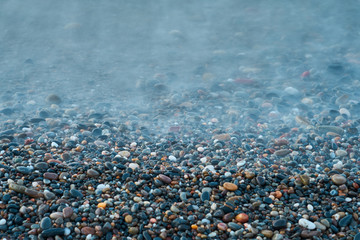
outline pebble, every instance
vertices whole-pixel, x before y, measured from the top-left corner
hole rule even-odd
[[[40,227],[44,230],[51,228],[51,219],[49,217],[45,217],[41,219],[40,223]]]
[[[94,228],[85,226],[85,228],[84,226],[81,230],[81,232],[83,235],[87,235],[89,234],[93,235],[95,234],[95,230]]]
[[[235,220],[241,223],[245,223],[249,221],[249,216],[245,213],[241,213],[237,215],[236,215],[235,219],[237,219]]]
[[[332,176],[331,177],[332,182],[336,184],[337,185],[341,185],[345,183],[346,183],[347,180],[346,179],[343,175],[339,174],[335,174]]]
[[[43,231],[42,230],[41,236],[44,238],[53,237],[57,235],[61,236],[65,234],[65,229],[63,228],[52,228],[48,229],[47,229]]]
[[[234,184],[229,182],[225,182],[223,185],[224,188],[229,191],[236,191],[238,189],[237,185]]]
[[[304,218],[301,218],[298,222],[300,226],[301,226],[310,230],[312,230],[316,228],[316,225],[312,222]]]
[[[170,184],[172,180],[171,179],[171,178],[165,175],[161,174],[159,174],[158,178],[163,182],[167,184]]]
[[[65,207],[62,211],[64,219],[65,218],[69,218],[71,217],[73,213],[73,209],[70,207]]]
[[[349,225],[350,225],[351,222],[353,218],[352,215],[348,215],[340,219],[339,224],[340,227],[345,227]]]
[[[262,230],[261,233],[262,234],[266,237],[268,238],[272,238],[273,234],[274,234],[273,231],[269,230]]]
[[[88,171],[87,169],[87,175],[90,177],[94,178],[99,176],[101,174],[99,172],[93,169],[89,169]]]
[[[274,229],[277,230],[282,229],[287,227],[287,221],[284,219],[277,219],[279,220],[274,220],[272,224]]]

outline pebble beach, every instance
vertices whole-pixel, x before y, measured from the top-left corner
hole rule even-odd
[[[192,7],[185,0],[176,11],[164,1],[155,7],[145,3],[147,10],[140,4],[123,3],[118,5],[108,2],[98,11],[94,2],[84,7],[84,12],[90,12],[95,16],[103,16],[103,11],[110,14],[94,27],[102,33],[93,37],[93,25],[87,25],[84,16],[57,19],[43,12],[50,7],[45,4],[36,9],[43,15],[37,17],[26,11],[0,18],[14,25],[0,24],[8,30],[1,36],[3,40],[0,75],[0,228],[0,239],[48,240],[97,239],[151,240],[250,239],[262,240],[311,239],[360,240],[360,147],[359,48],[351,43],[355,20],[344,20],[343,15],[354,13],[352,7],[341,8],[334,18],[321,18],[316,14],[329,7],[325,4],[312,8],[308,5],[286,3],[284,9],[276,3],[269,11],[269,5],[226,1],[221,6],[224,12],[219,13],[217,4],[202,2]],[[44,18],[49,21],[39,28],[17,22],[22,16],[35,21]],[[112,28],[116,18],[124,21],[112,35],[103,29]],[[129,38],[116,43],[109,40],[114,36],[122,36],[124,30]],[[284,23],[284,30],[264,24],[270,19],[275,23]],[[132,14],[124,18],[117,14],[121,6]],[[149,20],[148,24],[136,22],[138,14]],[[1,7],[9,11],[17,4],[8,2]],[[154,38],[150,31],[155,23],[160,24]],[[50,14],[67,8],[58,3]],[[340,20],[345,21],[331,28],[326,25]],[[272,18],[273,13],[282,13],[284,17]],[[114,54],[115,45],[124,50]],[[294,34],[289,34],[289,26],[295,27]],[[29,3],[24,8],[36,11]],[[339,41],[339,37],[348,37],[346,42]],[[224,16],[219,22],[210,19]],[[326,38],[336,31],[337,37]],[[193,23],[198,30],[188,29]],[[308,18],[307,22],[300,24],[302,18]],[[251,36],[258,36],[257,40],[251,41]],[[34,34],[25,29],[31,26]],[[168,9],[165,14],[160,5]],[[232,11],[235,6],[241,13]],[[275,39],[281,43],[270,44]],[[145,51],[137,51],[143,45]],[[285,23],[289,16],[295,17]]]

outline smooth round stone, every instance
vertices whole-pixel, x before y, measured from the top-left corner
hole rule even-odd
[[[234,184],[229,182],[225,182],[223,186],[226,190],[231,191],[236,191],[238,188],[238,186]]]
[[[343,150],[339,149],[341,150],[338,150],[335,152],[337,156],[342,157],[346,156],[347,155],[347,151]]]
[[[167,184],[170,184],[172,180],[171,179],[171,178],[165,175],[161,174],[159,174],[158,179]]]
[[[299,225],[310,230],[312,230],[316,228],[316,225],[312,222],[304,218],[303,218],[298,221]]]
[[[0,221],[0,225],[5,225],[7,221],[5,220],[7,219],[1,219]]]
[[[315,227],[321,231],[325,231],[326,230],[326,226],[322,224],[319,222],[315,222],[313,223],[317,226]]]
[[[345,183],[346,183],[346,179],[343,175],[339,174],[335,174],[332,176],[331,177],[332,182],[336,184],[337,185],[341,185]]]
[[[17,171],[23,174],[26,174],[27,175],[32,173],[33,169],[29,167],[19,166],[16,168]]]
[[[52,225],[51,220],[49,217],[44,217],[40,222],[40,228],[42,228],[44,230],[49,229],[51,226]]]
[[[279,230],[287,227],[287,223],[286,219],[277,219],[279,220],[274,220],[273,223],[273,227],[275,230]]]
[[[216,173],[215,167],[212,165],[208,165],[201,171],[204,172],[211,172]]]
[[[239,223],[244,223],[248,222],[249,218],[249,217],[248,215],[244,213],[241,213],[239,214],[235,217],[236,221],[241,222]]]
[[[139,229],[136,227],[130,227],[128,231],[129,231],[129,234],[134,235],[138,234],[139,233]]]
[[[63,213],[61,212],[54,212],[50,214],[50,218],[55,220],[59,218],[62,218],[63,217]]]
[[[44,194],[45,199],[50,200],[52,200],[56,198],[56,195],[53,193],[47,190],[46,191],[45,189]]]
[[[246,163],[246,161],[244,160],[242,160],[237,163],[237,167],[241,167],[245,165]]]
[[[263,230],[262,229],[261,234],[262,234],[266,237],[268,238],[272,238],[273,234],[274,234],[273,231],[269,230],[265,230],[267,229]]]
[[[177,159],[175,156],[171,155],[167,158],[171,161],[176,161]]]
[[[73,213],[73,209],[70,207],[65,207],[62,212],[63,213],[63,217],[65,218],[69,218],[71,217]]]
[[[71,231],[69,228],[65,228],[64,231],[64,235],[66,236],[70,235]]]
[[[227,223],[233,220],[235,216],[234,217],[234,213],[228,213],[226,214],[222,217],[222,220]]]
[[[206,191],[204,191],[201,195],[201,199],[203,202],[207,200],[209,201],[210,199],[210,192]]]
[[[288,87],[284,89],[284,92],[289,95],[296,96],[294,95],[298,95],[300,94],[299,90],[295,89],[297,88],[292,87]]]
[[[58,178],[58,174],[50,172],[47,172],[43,174],[43,177],[46,179],[53,180],[57,180]]]
[[[134,170],[137,168],[141,168],[140,167],[137,163],[131,163],[129,164],[129,168],[130,168]]]
[[[127,223],[131,223],[133,221],[133,217],[130,215],[126,215],[125,218],[125,222]]]
[[[90,177],[94,177],[92,178],[97,177],[101,174],[99,172],[93,169],[89,169],[88,171],[87,169],[87,175]]]
[[[218,229],[222,231],[226,231],[228,227],[227,226],[225,223],[218,223],[217,226]]]

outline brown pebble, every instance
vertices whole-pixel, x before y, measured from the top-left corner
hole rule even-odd
[[[229,191],[236,191],[238,188],[238,186],[234,184],[229,182],[225,182],[223,185],[224,188]]]
[[[125,222],[127,223],[131,223],[133,221],[133,217],[130,215],[126,215],[125,218]]]
[[[222,231],[226,231],[227,229],[227,225],[224,223],[218,223],[217,226],[218,229]]]
[[[253,179],[255,177],[255,173],[253,172],[246,171],[245,174],[245,178],[249,179]]]
[[[171,178],[165,175],[161,174],[158,175],[159,180],[160,180],[165,183],[168,184],[170,184],[172,180],[171,179]]]
[[[138,234],[139,233],[139,229],[136,227],[130,227],[129,230],[129,234],[134,235]]]
[[[65,218],[70,218],[71,217],[73,213],[73,209],[70,207],[65,207],[62,212],[63,212],[64,219]]]
[[[45,172],[43,175],[43,176],[45,179],[54,180],[58,179],[58,174],[50,172]]]
[[[97,177],[101,174],[99,172],[93,169],[89,169],[87,172],[87,175],[90,177]]]
[[[95,229],[91,227],[84,227],[81,229],[81,233],[84,235],[88,235],[89,234],[94,235],[95,233]]]
[[[228,213],[223,216],[222,220],[227,223],[233,220],[235,216],[234,213],[230,212],[232,213]]]

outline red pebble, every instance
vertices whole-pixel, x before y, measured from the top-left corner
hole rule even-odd
[[[35,141],[32,139],[26,139],[24,143],[24,145],[28,145],[32,143],[33,142]]]
[[[302,73],[301,76],[303,78],[309,77],[310,75],[310,71],[306,71]]]

